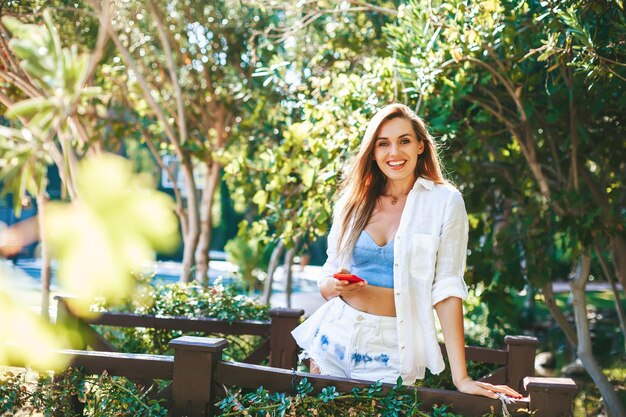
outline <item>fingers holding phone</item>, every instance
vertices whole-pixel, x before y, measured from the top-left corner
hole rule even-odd
[[[337,293],[342,296],[349,296],[354,294],[367,284],[367,281],[355,275],[350,273],[347,269],[342,269],[333,275],[334,280],[334,288]]]

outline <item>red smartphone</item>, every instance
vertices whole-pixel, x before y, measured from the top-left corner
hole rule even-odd
[[[355,283],[362,282],[365,280],[353,274],[345,274],[337,273],[333,275],[333,277],[339,280],[344,280],[349,282],[350,283]]]

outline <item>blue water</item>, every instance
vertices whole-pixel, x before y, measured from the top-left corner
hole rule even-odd
[[[146,273],[154,273],[153,283],[174,283],[179,282],[181,266],[179,262],[169,262],[155,262]],[[20,259],[15,262],[15,268],[20,271],[26,274],[30,279],[27,280],[21,279],[19,275],[15,275],[13,282],[22,281],[21,284],[26,286],[39,287],[41,268],[41,264],[39,259]],[[235,271],[236,267],[225,261],[211,261],[211,268],[208,273],[209,277],[209,285],[213,285],[218,279],[221,279],[221,283],[226,286],[238,282]],[[317,291],[317,287],[315,281],[315,276],[311,277],[304,273],[299,273],[295,272],[292,284],[292,293]],[[273,292],[285,292],[284,283],[277,279],[274,279]],[[55,275],[55,267],[53,262],[52,269],[51,286],[53,290],[57,290],[59,285]]]
[[[179,281],[181,267],[181,263],[169,262],[161,263],[157,262],[150,270],[154,272],[154,282],[174,283]],[[41,263],[39,259],[20,259],[15,262],[15,267],[25,273],[36,281],[40,281],[41,267]],[[209,283],[213,284],[218,278],[222,278],[225,285],[235,280],[235,276],[230,271],[218,270],[209,270]],[[55,267],[53,263],[52,268],[52,272],[51,285],[58,285],[55,273]]]

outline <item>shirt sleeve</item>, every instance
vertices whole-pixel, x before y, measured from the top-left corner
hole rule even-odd
[[[327,259],[322,268],[321,273],[317,281],[318,286],[320,286],[323,279],[334,274],[340,267],[340,263],[338,258],[337,247],[339,236],[339,231],[340,227],[339,222],[336,218],[333,221],[327,240]]]
[[[449,297],[457,297],[463,300],[467,298],[468,292],[463,277],[465,271],[469,228],[467,214],[461,193],[455,190],[451,195],[444,210],[444,219],[442,225],[436,264],[435,275],[432,290],[432,306]]]

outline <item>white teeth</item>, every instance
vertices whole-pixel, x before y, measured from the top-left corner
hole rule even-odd
[[[391,166],[398,166],[402,165],[407,161],[391,161],[387,163]]]

